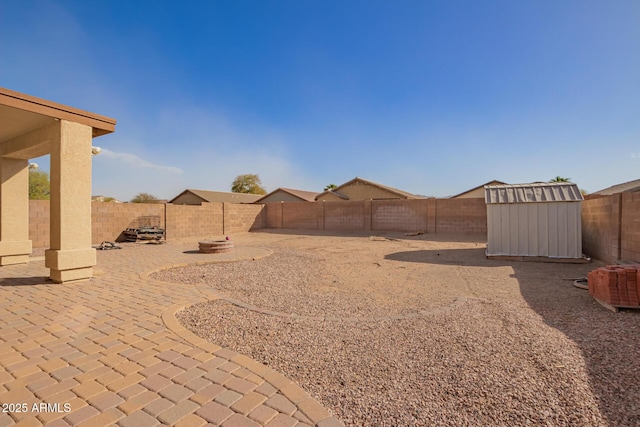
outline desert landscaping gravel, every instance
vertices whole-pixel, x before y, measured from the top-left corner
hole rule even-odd
[[[436,235],[409,237],[403,235],[361,236],[292,235],[273,233],[251,233],[238,238],[236,245],[269,247],[275,253],[260,260],[179,268],[155,273],[153,277],[164,281],[199,284],[217,292],[223,299],[192,306],[179,313],[179,322],[200,336],[253,358],[289,376],[349,426],[502,426],[525,425],[573,426],[640,426],[640,312],[628,310],[612,314],[570,281],[603,264],[563,264],[508,262],[485,259],[483,238]]]

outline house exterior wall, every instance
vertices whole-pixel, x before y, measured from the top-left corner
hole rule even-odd
[[[318,202],[325,201],[340,201],[344,200],[335,194],[329,192],[324,194],[317,199]]]
[[[396,194],[379,187],[357,181],[341,188],[337,191],[349,197],[350,201],[358,200],[385,199],[400,199],[400,197]]]
[[[261,199],[259,203],[264,204],[264,203],[281,202],[298,202],[302,201],[300,198],[293,195],[284,191],[279,190],[273,193]]]
[[[484,198],[485,191],[483,187],[479,187],[481,188],[478,188],[454,197],[455,198]]]
[[[521,256],[567,258],[580,258],[582,254],[581,215],[581,202],[552,202],[550,203],[507,203],[487,204],[488,235],[487,255],[494,256]]]
[[[202,198],[192,193],[188,192],[183,194],[182,194],[172,201],[172,204],[179,205],[200,205],[204,202]]]

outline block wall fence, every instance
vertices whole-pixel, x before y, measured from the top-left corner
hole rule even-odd
[[[304,202],[278,203],[268,203],[264,205],[264,229],[296,229],[338,231],[401,231],[410,232],[423,231],[427,233],[487,234],[487,217],[486,206],[483,198],[472,198],[468,199],[424,199]]]
[[[165,229],[167,240],[173,240],[194,237],[217,236],[262,228],[262,205],[251,205],[220,203],[208,203],[201,206],[185,205],[127,203],[92,202],[92,244],[98,244],[104,241],[121,241],[125,229],[136,224],[140,217],[153,216],[158,218],[160,226]],[[49,247],[49,200],[30,200],[29,214],[30,218],[29,237],[34,248]]]
[[[465,199],[424,199],[269,203],[262,205],[219,203],[209,203],[199,206],[163,204],[147,204],[92,202],[92,243],[97,244],[103,241],[115,241],[122,237],[122,232],[142,216],[157,216],[168,240],[214,236],[264,229],[276,229],[378,232],[388,231],[463,234],[487,234],[487,210],[483,198]],[[582,204],[582,220],[583,252],[589,256],[610,263],[620,260],[640,262],[640,193],[627,193],[585,200]],[[30,239],[34,248],[49,247],[49,201],[30,200]]]
[[[636,262],[640,262],[640,192],[624,193],[603,197],[585,200],[582,204],[582,218],[583,252],[594,258],[610,263],[620,260]]]

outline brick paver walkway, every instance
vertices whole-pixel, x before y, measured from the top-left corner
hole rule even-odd
[[[231,254],[197,254],[193,250],[197,243],[190,244],[138,245],[119,250],[99,251],[95,277],[88,281],[66,284],[55,284],[46,280],[48,273],[43,260],[35,260],[26,265],[0,266],[0,427],[9,425],[32,426],[100,426],[104,425],[139,426],[171,425],[182,426],[220,425],[225,426],[342,426],[340,422],[292,381],[269,368],[245,356],[202,340],[180,326],[173,315],[183,306],[216,297],[192,285],[162,283],[148,279],[146,273],[167,266],[219,260],[248,259],[268,255],[267,249],[238,246]]]

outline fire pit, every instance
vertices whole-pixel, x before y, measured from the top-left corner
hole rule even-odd
[[[205,240],[199,242],[199,253],[222,253],[231,252],[234,245],[232,241],[226,240]]]

